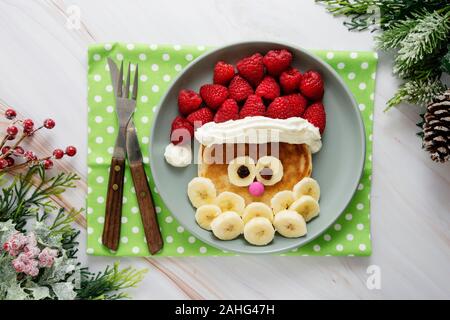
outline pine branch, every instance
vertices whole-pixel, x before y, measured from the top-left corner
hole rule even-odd
[[[419,21],[414,19],[410,19],[406,20],[400,21],[392,25],[386,30],[378,36],[375,39],[377,43],[377,48],[383,50],[396,49],[399,45],[407,36],[410,31],[417,25]]]

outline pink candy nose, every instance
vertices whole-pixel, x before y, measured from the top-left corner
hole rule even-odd
[[[257,197],[261,196],[264,192],[264,186],[261,182],[257,181],[255,181],[249,185],[249,193],[253,196]]]

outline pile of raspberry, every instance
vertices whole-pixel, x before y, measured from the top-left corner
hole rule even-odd
[[[179,92],[178,99],[179,115],[172,121],[171,136],[171,143],[176,144],[181,144],[193,137],[195,128],[212,121],[217,123],[255,116],[263,116],[276,119],[285,119],[293,117],[302,117],[317,127],[322,135],[326,124],[326,115],[322,100],[324,93],[324,85],[322,77],[317,71],[310,70],[302,74],[299,70],[291,66],[293,56],[291,52],[285,49],[280,50],[271,50],[264,55],[257,53],[242,59],[236,63],[236,67],[224,61],[217,62],[214,69],[213,84],[206,84],[201,87],[198,93],[192,90],[184,89]]]

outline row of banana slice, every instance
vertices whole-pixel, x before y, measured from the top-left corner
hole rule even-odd
[[[288,238],[296,238],[306,235],[307,231],[306,223],[318,215],[320,210],[318,201],[320,197],[320,188],[318,182],[309,177],[304,178],[295,185],[292,190],[281,191],[274,195],[269,206],[261,202],[252,202],[246,206],[245,201],[240,195],[226,191],[218,195],[215,187],[210,179],[202,177],[195,177],[188,185],[188,196],[193,206],[197,208],[195,218],[200,227],[207,230],[211,230],[216,237],[222,240],[232,240],[242,234],[249,243],[260,246],[269,244],[273,239],[276,231],[281,235]]]

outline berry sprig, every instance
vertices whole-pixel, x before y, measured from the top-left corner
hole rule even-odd
[[[55,149],[51,155],[39,158],[31,149],[26,151],[20,145],[25,139],[30,138],[37,132],[43,128],[50,130],[54,128],[56,124],[53,119],[45,119],[41,126],[35,127],[35,122],[31,119],[18,119],[16,111],[10,108],[5,111],[5,118],[12,121],[11,122],[6,129],[6,134],[0,142],[0,171],[7,171],[15,169],[19,169],[25,167],[29,167],[40,164],[44,166],[45,169],[50,169],[54,166],[53,159],[60,160],[66,155],[72,157],[76,155],[77,149],[73,146],[68,146],[65,150],[59,149]],[[5,145],[10,141],[11,141],[11,145]]]

